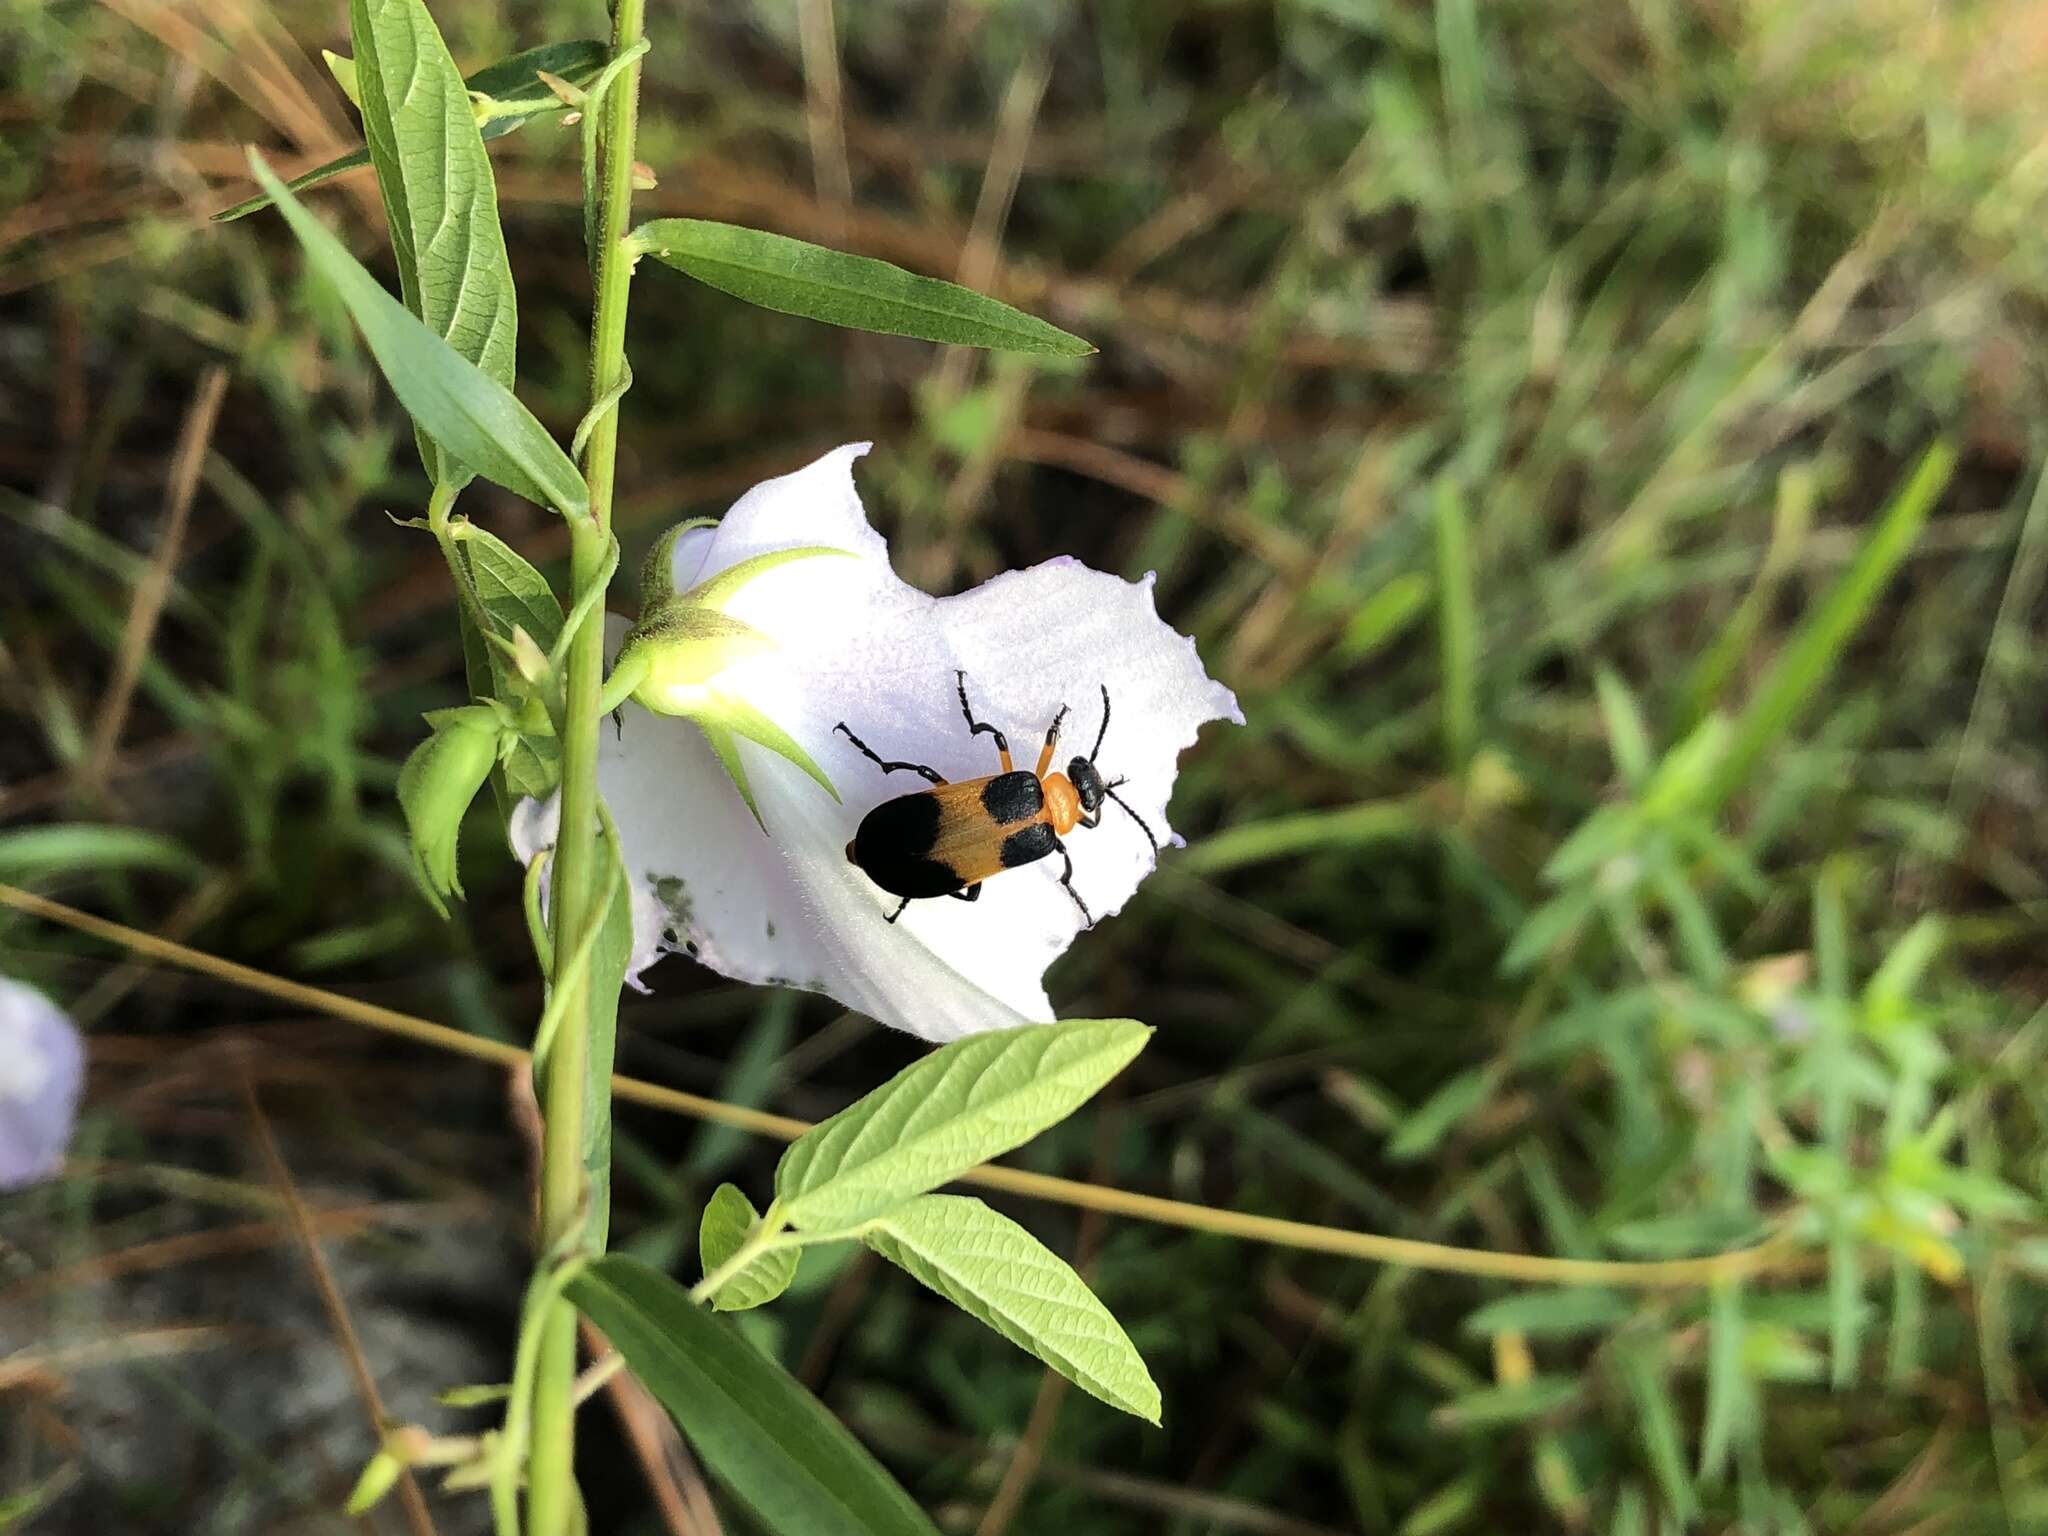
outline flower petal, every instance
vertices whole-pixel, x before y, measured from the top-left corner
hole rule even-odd
[[[0,1189],[18,1188],[52,1176],[60,1167],[70,1139],[83,1076],[84,1049],[77,1031],[66,1016],[37,989],[0,976]]]
[[[634,711],[600,749],[600,780],[635,873],[648,876],[699,959],[734,978],[819,989],[882,1021],[934,1040],[1053,1015],[1040,978],[1084,924],[1076,903],[1060,885],[1060,855],[987,879],[976,902],[916,901],[891,925],[897,902],[846,861],[844,849],[864,814],[880,802],[927,787],[910,773],[886,774],[835,728],[842,722],[886,759],[926,764],[951,781],[999,772],[993,739],[964,720],[955,674],[964,672],[973,715],[1006,733],[1018,769],[1036,768],[1045,732],[1063,705],[1069,709],[1053,770],[1089,752],[1103,723],[1103,687],[1112,707],[1099,767],[1163,845],[1172,837],[1164,818],[1179,755],[1208,719],[1242,720],[1230,692],[1206,677],[1192,643],[1157,618],[1150,577],[1134,584],[1065,559],[999,577],[961,596],[936,600],[898,580],[852,486],[851,464],[868,446],[855,443],[742,496],[709,539],[687,534],[675,549],[677,586],[693,585],[760,553],[803,545],[833,545],[858,558],[798,562],[764,573],[732,598],[725,611],[772,637],[779,649],[735,664],[716,680],[719,691],[744,698],[809,751],[840,791],[840,805],[776,754],[740,742],[762,824],[751,817],[696,725]],[[1069,834],[1074,888],[1098,920],[1120,909],[1154,861],[1150,840],[1115,803],[1104,804],[1102,825]]]

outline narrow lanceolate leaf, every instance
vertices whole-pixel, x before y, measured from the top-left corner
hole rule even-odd
[[[644,1264],[615,1254],[592,1263],[566,1288],[569,1299],[600,1329],[639,1379],[667,1408],[707,1468],[749,1505],[765,1527],[784,1536],[936,1536],[936,1529],[898,1484],[822,1405],[779,1366],[744,1340],[731,1324],[692,1304],[680,1286]]]
[[[718,1186],[702,1213],[699,1238],[700,1260],[707,1277],[737,1254],[744,1241],[761,1220],[742,1191],[728,1182]],[[768,1303],[783,1293],[794,1279],[799,1257],[798,1249],[786,1248],[758,1255],[725,1281],[710,1299],[715,1311],[742,1311]]]
[[[1134,1020],[1082,1021],[1020,1027],[972,1036],[942,1047],[835,1116],[815,1126],[788,1149],[777,1168],[776,1189],[786,1219],[799,1230],[833,1230],[854,1226],[956,1177],[975,1165],[1026,1142],[1085,1102],[1141,1050],[1151,1030]]]
[[[429,328],[501,385],[512,383],[516,340],[516,296],[498,215],[493,177],[465,83],[422,0],[350,0],[354,73],[368,147],[383,196],[404,302]],[[464,485],[472,473],[446,456],[424,428],[418,429],[418,447],[429,476],[439,485]]]
[[[560,446],[505,386],[480,370],[393,298],[283,185],[257,153],[250,152],[252,171],[275,201],[317,271],[332,284],[355,320],[386,378],[415,422],[466,466],[520,495],[570,516],[587,511],[588,495],[580,475]]]
[[[970,1196],[931,1195],[910,1201],[885,1215],[863,1237],[876,1252],[1104,1402],[1155,1424],[1160,1422],[1161,1396],[1143,1361],[1122,1328],[1075,1271],[1017,1223]]]
[[[764,231],[693,218],[650,221],[636,232],[635,243],[661,261],[714,288],[761,307],[853,329],[989,349],[1079,357],[1096,350],[1084,340],[975,291],[873,259],[842,252]]]
[[[482,139],[490,140],[515,131],[538,117],[566,112],[569,107],[540,78],[542,70],[579,87],[588,86],[602,70],[607,59],[606,45],[595,41],[575,41],[534,47],[469,75],[464,82],[474,106],[483,108],[478,124]],[[296,193],[371,164],[370,150],[366,145],[293,178],[286,185]],[[272,199],[266,191],[213,215],[213,222],[231,222],[271,205]],[[353,70],[353,60],[338,60],[330,55],[330,64],[346,64]],[[489,98],[489,104],[474,103],[475,95]]]

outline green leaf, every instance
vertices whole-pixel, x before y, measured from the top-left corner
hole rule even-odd
[[[589,500],[582,478],[559,445],[506,387],[476,367],[390,295],[295,198],[254,151],[250,153],[252,172],[274,199],[317,270],[332,284],[355,320],[385,376],[414,421],[468,467],[520,495],[568,515],[583,515]]]
[[[903,1204],[879,1219],[862,1237],[877,1253],[1102,1401],[1156,1425],[1160,1422],[1161,1398],[1157,1387],[1127,1334],[1074,1270],[1017,1223],[970,1196],[928,1195]]]
[[[57,823],[0,833],[0,879],[20,883],[55,874],[73,876],[109,870],[151,870],[197,877],[204,865],[179,843],[160,834],[133,827],[84,823]]]
[[[1086,341],[968,288],[913,273],[879,260],[844,253],[764,231],[696,219],[662,219],[643,225],[632,238],[639,248],[709,286],[757,306],[849,328],[958,345],[1070,357],[1090,354],[1096,349]]]
[[[1512,1331],[1535,1337],[1566,1337],[1589,1332],[1605,1332],[1632,1317],[1635,1307],[1629,1298],[1616,1292],[1592,1288],[1575,1288],[1563,1290],[1535,1291],[1507,1296],[1483,1306],[1465,1319],[1464,1332],[1481,1337]]]
[[[368,148],[378,176],[405,305],[439,336],[503,386],[513,381],[517,319],[516,296],[498,214],[493,176],[466,87],[423,0],[351,0],[351,31],[356,54],[353,67]],[[449,462],[435,441],[416,423],[419,452],[431,480],[458,487],[471,477],[465,466]]]
[[[642,1382],[667,1408],[705,1465],[751,1507],[767,1528],[787,1536],[936,1536],[936,1528],[881,1466],[819,1402],[774,1362],[759,1353],[731,1324],[693,1305],[681,1287],[637,1260],[614,1255],[590,1263],[565,1289],[569,1298],[601,1330]]]
[[[609,54],[605,45],[594,40],[539,45],[466,77],[468,91],[491,98],[491,104],[479,123],[481,136],[487,141],[515,131],[536,118],[569,110],[538,78],[542,69],[581,87],[590,83],[603,68]],[[371,164],[371,153],[366,145],[293,178],[287,185],[295,193]],[[231,222],[269,206],[273,200],[267,190],[213,215],[213,222]],[[353,70],[353,62],[328,55],[331,68],[345,62]]]
[[[707,1276],[732,1259],[762,1219],[741,1190],[729,1182],[718,1186],[702,1212],[699,1235],[700,1261]],[[715,1311],[749,1310],[776,1299],[790,1286],[798,1266],[799,1250],[793,1247],[763,1252],[726,1280],[710,1299]]]
[[[800,1230],[837,1230],[853,1227],[1035,1137],[1091,1097],[1143,1048],[1151,1029],[1133,1020],[1082,1020],[1020,1027],[972,1036],[943,1046],[846,1109],[815,1126],[787,1149],[776,1170],[776,1192],[787,1221]]]

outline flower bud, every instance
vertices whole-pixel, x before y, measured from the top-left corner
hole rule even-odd
[[[464,814],[498,759],[505,735],[496,711],[485,705],[473,705],[427,714],[432,733],[407,759],[398,779],[398,799],[408,825],[415,873],[424,892],[439,914],[447,918],[446,896],[463,894],[457,871],[457,843]]]
[[[736,744],[741,736],[768,748],[799,767],[837,801],[837,789],[804,748],[750,700],[734,679],[737,665],[776,650],[774,639],[725,611],[728,604],[746,585],[780,565],[820,556],[848,556],[851,552],[828,546],[808,546],[762,554],[721,571],[681,594],[674,591],[673,555],[679,537],[704,523],[682,523],[658,541],[643,569],[642,616],[626,636],[616,659],[608,695],[629,696],[653,714],[692,719],[698,724],[758,822],[759,812]]]

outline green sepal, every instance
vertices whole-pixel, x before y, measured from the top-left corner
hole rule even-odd
[[[767,552],[740,562],[701,583],[684,595],[681,601],[697,606],[720,609],[745,586],[767,571],[798,560],[821,556],[851,557],[853,552],[830,546],[805,546],[784,550]]]
[[[735,733],[721,724],[701,719],[697,722],[707,742],[727,772],[740,796],[765,835],[766,829],[743,762],[739,752]]]
[[[653,713],[672,715],[696,714],[699,697],[727,667],[774,649],[773,641],[752,626],[714,610],[675,601],[643,617],[630,631],[619,653],[620,662],[631,656],[647,666],[633,696]]]
[[[785,758],[806,773],[838,803],[842,800],[831,780],[795,739],[750,703],[742,699],[721,693],[717,696],[723,721],[729,728]]]
[[[682,535],[695,530],[716,527],[719,520],[707,517],[686,520],[667,530],[655,543],[644,560],[641,571],[641,600],[643,613],[650,613],[665,605],[675,596],[672,565],[674,547]]]

